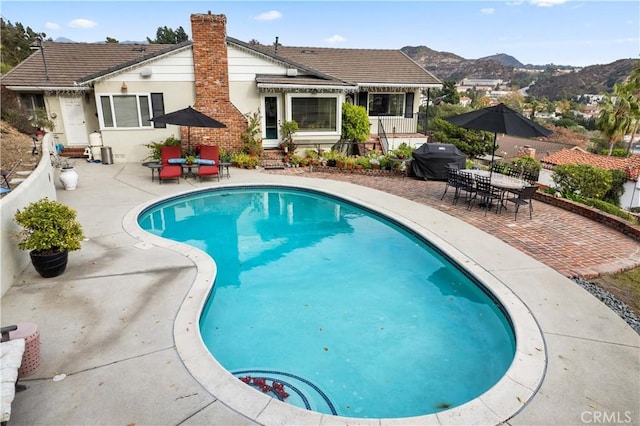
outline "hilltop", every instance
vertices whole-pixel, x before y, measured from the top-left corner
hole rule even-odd
[[[542,71],[550,67],[559,70],[554,76],[537,81],[530,87],[529,94],[539,98],[546,97],[551,101],[575,97],[585,94],[594,94],[611,93],[615,83],[623,81],[630,73],[637,61],[636,59],[622,59],[609,64],[602,64],[583,67],[575,67],[564,65],[525,65],[512,56],[503,53],[477,59],[467,59],[449,52],[436,51],[424,46],[405,46],[401,50],[411,58],[441,80],[458,82],[465,78],[499,79],[508,82],[517,78],[521,78],[523,74],[529,73],[534,77]]]

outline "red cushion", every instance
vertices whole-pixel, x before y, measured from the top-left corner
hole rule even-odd
[[[179,178],[182,174],[182,168],[180,165],[174,166],[176,165],[164,165],[160,170],[159,175],[160,179],[166,179]]]

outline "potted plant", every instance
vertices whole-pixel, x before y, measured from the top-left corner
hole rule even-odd
[[[257,157],[261,156],[263,149],[261,135],[261,116],[259,111],[244,115],[247,119],[247,127],[244,132],[240,136],[244,146],[243,151],[249,155]]]
[[[30,250],[30,256],[35,269],[44,278],[54,277],[63,273],[66,268],[69,251],[79,250],[84,236],[81,224],[76,219],[76,212],[67,206],[47,198],[43,198],[26,206],[22,210],[18,210],[13,218],[23,229],[18,236],[22,238],[17,247],[23,250]]]
[[[282,142],[279,147],[287,153],[294,154],[297,147],[293,139],[293,134],[298,131],[299,128],[297,122],[293,120],[283,122],[280,127]]]

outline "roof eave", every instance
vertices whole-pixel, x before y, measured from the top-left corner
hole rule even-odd
[[[92,74],[76,81],[73,83],[83,86],[88,85],[125,71],[135,68],[147,63],[182,50],[191,49],[194,42],[188,41],[182,43],[175,45],[175,47],[165,51],[145,56],[144,57],[127,62],[97,73]]]
[[[6,88],[12,91],[21,92],[50,92],[63,91],[67,92],[72,91],[83,92],[90,91],[90,87],[76,86],[29,86],[11,85],[7,85]]]

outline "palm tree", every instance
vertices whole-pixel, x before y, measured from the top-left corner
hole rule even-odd
[[[596,123],[598,127],[603,134],[609,141],[609,150],[608,155],[611,156],[614,147],[617,142],[622,139],[638,118],[638,100],[631,90],[631,86],[627,83],[623,83],[614,85],[614,96],[607,96],[604,101]]]

